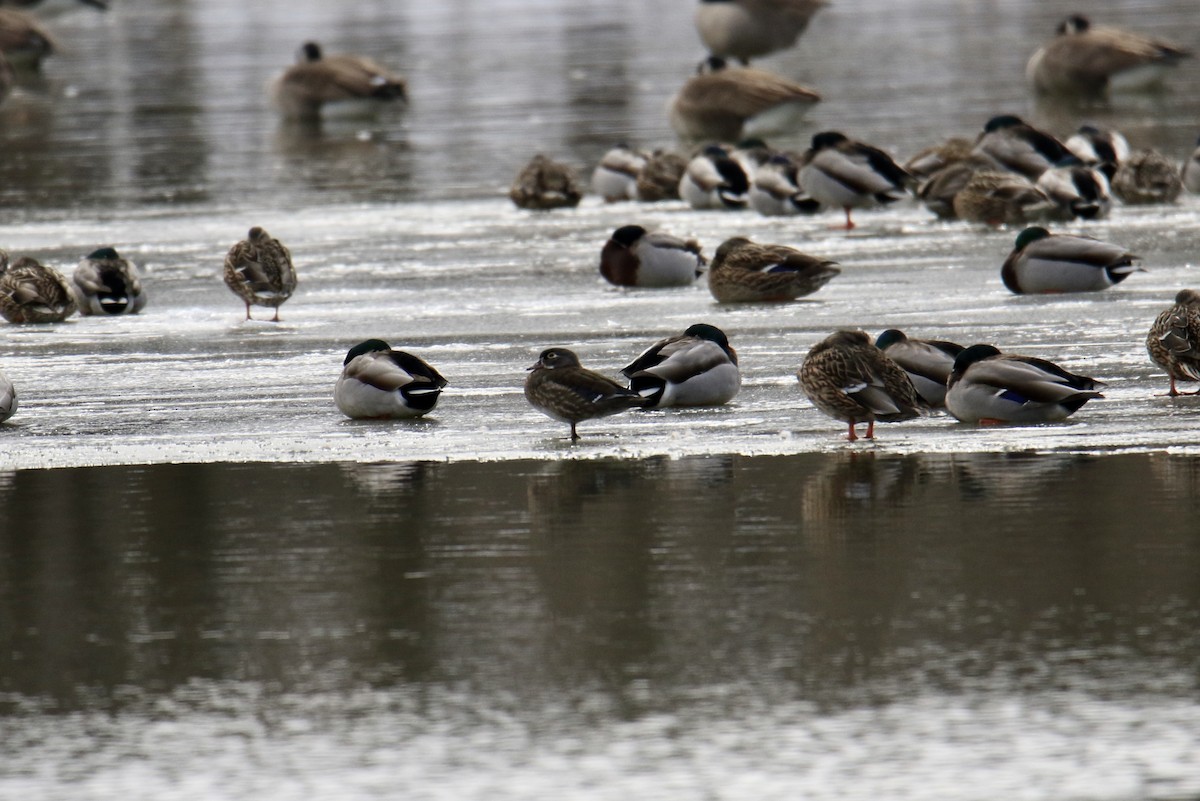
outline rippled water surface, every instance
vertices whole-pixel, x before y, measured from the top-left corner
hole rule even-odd
[[[82,254],[109,243],[141,264],[151,302],[138,317],[0,327],[0,369],[16,383],[22,408],[0,431],[0,799],[617,798],[710,799],[1200,799],[1196,495],[1200,399],[1162,397],[1167,381],[1143,350],[1149,323],[1195,275],[1198,200],[1115,210],[1108,221],[1058,227],[1127,245],[1147,269],[1103,294],[1016,298],[998,279],[1015,233],[937,222],[916,204],[858,214],[854,233],[833,229],[839,214],[786,220],[585,198],[579,208],[537,215],[515,209],[505,196],[515,172],[538,151],[588,170],[613,142],[674,146],[663,106],[701,57],[688,0],[434,2],[115,2],[109,14],[76,10],[47,19],[62,48],[0,108],[0,247],[70,271]],[[1063,136],[1090,119],[1181,160],[1193,147],[1200,113],[1196,63],[1185,64],[1160,93],[1085,108],[1033,102],[1020,77],[1028,54],[1077,3],[832,0],[796,50],[762,62],[823,92],[806,129],[772,144],[802,149],[813,131],[836,128],[904,157],[951,134],[972,136],[992,114],[1013,111]],[[939,415],[879,428],[877,443],[856,442],[802,399],[794,374],[809,347],[837,327],[889,328],[1046,357],[1109,385],[1066,425],[976,428]],[[550,344],[575,348],[586,365],[612,375],[652,342],[702,320],[724,328],[741,357],[743,391],[721,409],[637,413],[580,424],[580,444],[523,400],[524,369]],[[642,292],[614,290],[597,276],[598,251],[612,229],[631,222],[699,239],[709,255],[729,235],[790,244],[840,262],[844,273],[815,295],[794,304],[717,307],[705,286]],[[308,37],[335,51],[365,52],[407,74],[412,105],[373,118],[288,126],[266,104],[265,86]],[[330,398],[346,349],[370,336],[423,355],[451,380],[437,410],[417,423],[348,422]],[[278,324],[250,321],[219,278],[223,253],[257,223],[291,247],[301,282]],[[1103,18],[1200,46],[1192,0],[1111,3]]]

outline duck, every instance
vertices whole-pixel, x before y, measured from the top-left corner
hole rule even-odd
[[[1159,314],[1152,325],[1146,339],[1146,347],[1152,361],[1166,370],[1170,384],[1167,395],[1173,397],[1185,394],[1200,394],[1200,390],[1192,392],[1180,392],[1175,385],[1177,381],[1195,382],[1200,381],[1200,292],[1192,289],[1182,289],[1177,293],[1173,305]]]
[[[955,136],[920,151],[903,164],[903,168],[915,179],[922,182],[948,166],[970,158],[975,143],[968,138]]]
[[[605,153],[594,169],[591,178],[591,190],[609,203],[637,199],[637,178],[647,162],[648,155],[624,143],[620,143]]]
[[[1043,217],[1055,207],[1053,202],[1033,183],[1018,173],[995,169],[978,169],[972,173],[964,185],[953,196],[951,203],[955,216],[964,221],[994,226],[1005,225],[1024,225],[1033,220]]]
[[[1056,166],[1044,171],[1035,184],[1054,204],[1056,209],[1048,215],[1062,221],[1075,219],[1096,220],[1106,218],[1111,211],[1112,201],[1109,180],[1098,167],[1085,165],[1078,157],[1072,155],[1065,158]]]
[[[509,197],[518,208],[534,210],[545,210],[578,206],[583,194],[574,171],[570,166],[541,154],[536,154],[520,171],[510,189]]]
[[[325,54],[317,42],[307,41],[301,47],[297,61],[273,81],[271,91],[276,107],[288,118],[314,120],[326,113],[360,114],[373,112],[385,105],[404,105],[407,101],[406,80],[365,56],[350,54]]]
[[[725,240],[717,249],[709,266],[708,281],[711,294],[719,303],[790,301],[817,291],[841,272],[836,262],[809,255],[788,246],[775,244],[758,244],[745,237],[737,236]]]
[[[1126,205],[1156,204],[1174,203],[1182,189],[1182,179],[1179,168],[1170,160],[1156,150],[1149,149],[1136,152],[1118,167],[1111,181],[1111,191]]]
[[[1200,139],[1198,139],[1195,147],[1188,158],[1184,163],[1180,171],[1182,185],[1190,194],[1200,194]]]
[[[688,327],[682,334],[662,339],[646,350],[620,372],[629,380],[629,388],[646,400],[645,408],[716,406],[726,403],[737,396],[741,383],[737,352],[731,347],[727,336],[720,328],[704,323],[697,323]]]
[[[43,60],[55,52],[56,44],[53,37],[32,15],[12,8],[0,7],[0,48],[11,66],[16,69],[39,70]]]
[[[650,154],[636,179],[636,199],[642,202],[656,202],[666,200],[680,199],[679,184],[688,164],[688,159],[675,151],[659,149]]]
[[[22,256],[10,265],[7,252],[0,251],[0,315],[11,323],[45,323],[60,322],[76,312],[77,306],[70,284],[60,272],[52,267],[43,265],[31,257]]]
[[[16,390],[13,382],[0,371],[0,424],[12,417],[18,409],[18,402]]]
[[[335,384],[334,398],[337,408],[350,419],[389,419],[421,417],[434,409],[447,382],[440,373],[421,358],[400,350],[394,350],[382,339],[368,339],[351,348],[344,359],[342,372]]]
[[[690,160],[679,182],[678,188],[679,196],[694,209],[739,210],[748,206],[749,179],[741,163],[732,157],[727,149],[721,145],[711,144],[704,148]]]
[[[751,59],[793,47],[801,34],[806,30],[813,16],[828,4],[827,0],[701,0],[694,13],[695,26],[704,45],[713,55],[736,59],[747,65]]]
[[[914,183],[913,178],[885,152],[873,146],[850,139],[839,131],[824,131],[813,135],[810,149],[803,155],[799,172],[800,185],[809,196],[824,206],[842,209],[845,215],[847,231],[855,227],[850,214],[853,208],[868,208],[895,202],[907,196],[909,187]]]
[[[579,440],[577,423],[647,406],[647,401],[634,390],[627,388],[607,377],[583,367],[577,355],[571,350],[561,347],[553,347],[542,351],[537,361],[527,369],[529,373],[524,384],[524,394],[530,405],[552,419],[568,423],[572,442]]]
[[[280,241],[272,237],[262,227],[254,226],[249,230],[247,238],[233,245],[226,256],[224,263],[223,277],[226,284],[246,304],[246,321],[251,319],[251,304],[274,308],[273,322],[279,322],[279,307],[290,298],[297,284],[297,278],[290,252]]]
[[[657,287],[690,286],[703,272],[708,261],[703,257],[699,243],[694,240],[685,240],[664,232],[649,232],[641,225],[626,225],[615,230],[601,250],[599,269],[602,276],[613,285],[632,287]]]
[[[916,194],[917,199],[940,219],[949,220],[957,219],[958,215],[954,207],[954,199],[977,172],[985,170],[995,171],[995,164],[988,159],[978,156],[971,156],[952,161],[928,175],[919,183]]]
[[[804,359],[797,376],[804,393],[817,409],[830,417],[848,423],[848,439],[855,442],[858,438],[855,429],[857,424],[867,422],[866,439],[873,439],[875,421],[894,422],[921,416],[924,404],[905,370],[873,344],[865,332],[857,330],[838,330],[814,345]]]
[[[107,315],[136,314],[145,307],[147,300],[135,264],[120,256],[113,247],[104,247],[93,251],[80,262],[73,274],[74,291],[80,312],[84,315]]]
[[[1140,258],[1120,246],[1084,236],[1051,233],[1041,226],[1025,228],[1018,234],[1013,249],[1002,266],[1001,277],[1005,287],[1015,294],[1027,294],[1101,291],[1122,282],[1132,273],[1141,270],[1135,262]]]
[[[1019,173],[1034,182],[1043,172],[1062,161],[1070,152],[1061,141],[1051,134],[1034,127],[1016,115],[1002,114],[990,118],[977,138],[972,153],[991,159],[998,167]]]
[[[799,183],[799,166],[796,160],[786,153],[777,153],[770,156],[753,174],[748,197],[750,206],[764,216],[792,216],[802,214],[815,214],[821,210],[820,203],[808,196]]]
[[[973,423],[1038,423],[1062,421],[1079,410],[1087,401],[1104,397],[1099,391],[1105,384],[1092,378],[1071,373],[1056,364],[1040,358],[1004,353],[991,344],[975,344],[966,348],[956,357],[953,369],[947,383],[946,408],[958,421]]]
[[[1130,157],[1131,151],[1126,137],[1119,131],[1100,127],[1090,123],[1084,123],[1064,143],[1068,150],[1085,164],[1098,166],[1110,180],[1118,166]]]
[[[796,130],[809,110],[821,100],[821,94],[815,90],[767,71],[746,67],[730,67],[724,59],[714,56],[701,63],[697,73],[687,81],[668,103],[669,122],[676,134],[684,141],[715,141],[734,142],[747,137],[786,134]]]
[[[898,329],[887,329],[880,333],[874,344],[906,372],[916,391],[930,408],[942,408],[945,404],[946,385],[956,357],[965,348],[951,341],[911,338]]]
[[[1033,53],[1026,65],[1026,79],[1036,92],[1049,95],[1076,95],[1086,97],[1102,97],[1111,89],[1146,89],[1160,85],[1168,69],[1176,67],[1181,61],[1192,56],[1191,51],[1165,39],[1115,27],[1093,25],[1087,16],[1073,14],[1062,21],[1056,28],[1056,36]]]

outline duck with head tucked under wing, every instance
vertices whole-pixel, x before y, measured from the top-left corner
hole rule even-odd
[[[1176,386],[1177,381],[1200,382],[1200,292],[1192,289],[1183,289],[1178,292],[1173,305],[1159,314],[1152,325],[1146,339],[1147,350],[1153,362],[1167,370],[1170,386],[1167,395],[1173,397],[1183,394],[1199,394],[1200,390],[1187,393],[1179,391]]]
[[[821,95],[812,89],[764,70],[742,67],[729,67],[722,58],[712,57],[701,63],[697,73],[684,84],[668,103],[668,116],[671,127],[682,140],[735,142],[747,137],[768,136],[792,133],[799,127],[808,111],[821,99]]]
[[[367,57],[349,54],[325,54],[319,44],[310,41],[303,44],[297,62],[282,73],[272,84],[271,90],[275,104],[285,116],[296,119],[316,120],[324,113],[354,115],[369,114],[388,104],[403,105],[407,100],[405,80]]]
[[[841,330],[832,334],[812,347],[797,374],[802,390],[817,409],[829,416],[849,424],[848,439],[853,442],[858,439],[855,428],[858,423],[867,423],[866,439],[873,439],[875,421],[892,422],[918,417],[926,406],[905,370],[872,343],[864,331]]]
[[[717,301],[723,303],[791,301],[817,291],[841,272],[836,262],[812,256],[785,245],[755,243],[745,237],[732,237],[719,246],[709,267],[708,280],[710,292]]]
[[[224,262],[223,277],[226,284],[246,304],[246,319],[251,320],[251,305],[259,305],[275,309],[273,321],[279,322],[279,307],[291,297],[297,284],[296,273],[289,250],[278,240],[272,237],[260,226],[250,228],[247,238],[233,245],[227,254]]]
[[[637,287],[659,287],[690,286],[701,275],[707,262],[701,253],[701,246],[694,240],[685,240],[663,232],[649,232],[640,225],[627,225],[616,229],[601,250],[599,270],[602,276],[614,285]]]
[[[908,375],[918,393],[931,408],[944,407],[947,380],[952,370],[955,359],[964,347],[950,341],[911,338],[898,329],[887,329],[877,337],[875,345],[902,368]]]
[[[915,182],[912,177],[885,152],[873,146],[853,140],[838,131],[825,131],[812,136],[810,149],[803,155],[798,176],[800,184],[809,197],[824,206],[844,210],[847,230],[856,227],[850,216],[853,208],[869,208],[892,203],[907,196]]]
[[[90,253],[79,263],[73,275],[74,288],[80,312],[84,315],[109,315],[136,314],[145,307],[147,299],[135,266],[132,262],[120,256],[113,247],[102,247]]]
[[[621,371],[630,381],[630,388],[647,400],[647,408],[714,406],[729,402],[739,392],[741,380],[737,354],[723,331],[709,324],[698,323],[688,327],[682,334],[661,340],[645,351]]]
[[[16,390],[12,382],[2,373],[0,373],[0,424],[14,415],[18,408],[18,403]]]
[[[423,416],[434,408],[447,381],[431,366],[420,358],[404,351],[394,350],[383,340],[369,339],[351,348],[344,359],[342,373],[335,384],[334,398],[339,411],[353,419],[413,418]]]
[[[1005,114],[990,118],[977,138],[972,154],[989,158],[1000,168],[1019,173],[1034,182],[1044,172],[1071,154],[1065,145],[1051,134],[1036,128],[1015,115]]]
[[[65,277],[54,268],[43,265],[31,257],[22,256],[10,265],[7,252],[0,251],[0,315],[13,324],[60,322],[76,312],[77,306],[70,284]]]
[[[1077,411],[1090,400],[1104,397],[1098,390],[1105,385],[1092,378],[1071,373],[1056,364],[1040,358],[1002,353],[992,345],[978,344],[966,348],[957,356],[948,382],[945,402],[947,410],[961,422],[986,423],[1038,423],[1062,421]]]
[[[1037,226],[1024,229],[1016,238],[1013,249],[1002,266],[1001,277],[1006,287],[1015,294],[1027,294],[1101,291],[1124,281],[1130,274],[1142,270],[1135,262],[1140,258],[1123,247],[1089,237],[1051,233],[1044,228]]]

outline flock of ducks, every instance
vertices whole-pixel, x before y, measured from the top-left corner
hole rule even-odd
[[[1040,222],[1106,217],[1114,194],[1124,203],[1169,202],[1183,189],[1200,192],[1200,147],[1180,168],[1155,152],[1132,153],[1119,133],[1084,125],[1066,143],[1012,115],[993,116],[974,139],[956,138],[927,149],[900,166],[886,151],[833,130],[818,132],[802,155],[773,150],[759,137],[794,130],[820,93],[749,64],[750,60],[793,45],[826,0],[700,0],[694,21],[711,55],[671,100],[667,117],[681,140],[705,142],[689,155],[616,146],[593,169],[590,189],[607,201],[681,199],[693,208],[754,209],[765,215],[815,214],[827,208],[843,212],[847,229],[854,227],[852,211],[916,197],[939,217],[1024,227],[1000,270],[1004,285],[1014,293],[1098,291],[1120,282],[1138,270],[1138,257],[1122,247],[1086,237],[1050,233]],[[873,439],[875,422],[902,421],[941,408],[960,421],[1033,423],[1063,420],[1100,394],[1103,384],[1042,359],[1003,352],[991,345],[916,339],[892,328],[874,339],[858,330],[837,330],[810,349],[796,375],[801,389],[818,410],[847,424],[850,441],[861,423]],[[561,347],[546,348],[528,371],[523,393],[532,407],[568,425],[574,442],[578,423],[632,409],[721,405],[735,398],[741,384],[738,357],[723,330],[699,323],[653,344],[621,370],[624,383],[583,367],[574,351]],[[711,295],[720,303],[787,301],[813,293],[841,273],[837,264],[787,246],[731,237],[719,245],[710,264],[698,243],[635,225],[618,227],[600,250],[599,274],[617,286],[688,286],[706,274]],[[0,313],[11,323],[54,323],[74,314],[138,314],[147,301],[136,267],[109,246],[86,255],[70,279],[24,255],[12,262],[0,251]],[[1118,85],[1152,81],[1191,53],[1168,42],[1097,25],[1075,14],[1028,61],[1027,78],[1036,92],[1099,95]],[[350,418],[418,418],[434,409],[448,380],[419,357],[371,338],[349,349],[333,391],[337,409]],[[316,42],[305,42],[296,62],[270,84],[274,104],[287,117],[314,118],[338,108],[406,102],[405,80],[364,56],[324,53]],[[278,309],[296,290],[296,272],[288,248],[256,226],[225,255],[223,278],[250,314],[254,305]],[[1175,382],[1200,381],[1200,292],[1184,289],[1152,324],[1145,343],[1152,360],[1168,372],[1171,395],[1181,394]],[[519,173],[509,197],[520,208],[546,209],[577,205],[585,192],[569,167],[539,154]],[[55,45],[26,13],[0,7],[0,100],[15,64],[35,68]],[[18,406],[13,385],[0,375],[0,421]]]

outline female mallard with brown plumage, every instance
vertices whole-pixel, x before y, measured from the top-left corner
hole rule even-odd
[[[732,237],[719,246],[709,267],[708,278],[710,292],[719,303],[789,301],[815,292],[841,272],[836,262],[809,255],[788,246],[772,244],[758,244],[744,237]]]
[[[1168,395],[1173,397],[1182,394],[1199,394],[1200,390],[1189,393],[1180,392],[1175,385],[1177,381],[1200,382],[1200,293],[1192,289],[1183,289],[1176,296],[1174,305],[1159,314],[1151,327],[1145,345],[1152,360],[1167,371],[1170,384]]]
[[[866,438],[873,439],[875,421],[891,422],[911,419],[920,415],[925,404],[918,394],[905,370],[874,345],[864,331],[840,330],[820,341],[810,350],[797,374],[802,390],[817,409],[829,416],[847,423],[849,427],[848,440],[858,440],[855,427],[858,423],[867,422]]]
[[[251,304],[274,308],[275,312],[272,321],[279,322],[279,307],[290,298],[297,284],[296,272],[288,249],[278,240],[270,236],[263,228],[256,226],[249,230],[248,237],[232,246],[225,259],[223,278],[228,287],[246,303],[246,319],[251,320]]]
[[[9,266],[7,253],[0,251],[0,314],[11,323],[36,323],[61,322],[77,310],[75,298],[67,279],[55,269],[41,264],[32,258],[22,256]]]

